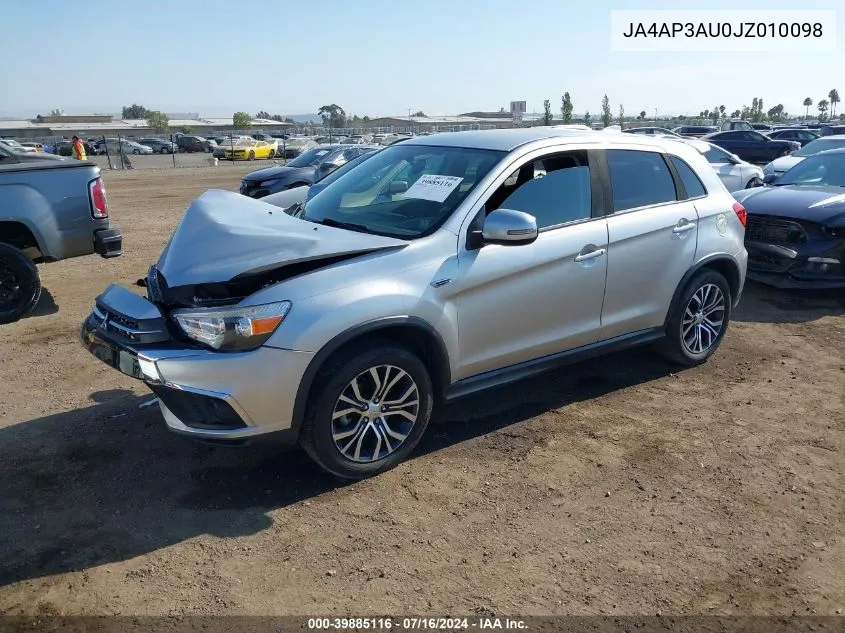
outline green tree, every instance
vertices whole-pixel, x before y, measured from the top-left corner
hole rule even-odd
[[[589,111],[586,111],[584,115],[583,120],[586,125],[590,125],[591,121],[591,115]]]
[[[710,113],[710,119],[711,119],[714,126],[717,124],[720,117],[721,113],[718,106],[717,105]]]
[[[571,124],[572,120],[573,106],[569,92],[565,92],[561,99],[561,108],[562,122],[565,124]]]
[[[736,109],[731,113],[731,117],[734,118],[738,118],[740,117],[742,113],[740,109]]]
[[[619,123],[620,127],[624,129],[624,108],[622,104],[620,104],[619,107]]]
[[[806,109],[805,114],[805,118],[809,118],[809,107],[813,105],[813,101],[810,97],[806,97],[803,101],[803,105],[804,105]]]
[[[823,99],[818,102],[817,107],[819,114],[819,122],[823,122],[826,118],[826,113],[828,109],[829,105],[829,101]]]
[[[831,120],[835,115],[836,110],[836,106],[840,101],[840,97],[837,89],[833,89],[829,92],[828,97],[830,104],[830,114]]]
[[[414,117],[426,117],[425,113],[421,110],[413,114]]]
[[[605,94],[602,99],[601,105],[602,111],[602,123],[604,127],[608,127],[611,124],[612,118],[611,108],[610,108],[608,96]]]
[[[147,111],[146,115],[146,119],[148,126],[157,132],[165,134],[169,131],[169,120],[167,115],[159,111]]]
[[[193,128],[190,126],[183,126],[181,130],[183,134],[190,134],[193,132]]]
[[[145,119],[147,115],[147,111],[145,107],[137,104],[134,104],[130,106],[123,106],[122,111],[122,119]]]
[[[646,117],[646,112],[645,110],[641,110],[639,114],[639,120],[644,121]]]
[[[336,104],[332,104],[328,105],[324,105],[319,108],[318,113],[322,118],[324,126],[332,128],[341,128],[345,126],[346,122],[346,114],[342,107],[341,107]]]
[[[259,111],[255,116],[256,119],[270,119],[272,118],[270,114],[268,112],[264,111]]]
[[[726,107],[724,105],[720,105],[719,108],[720,118],[724,118],[725,116]]]
[[[544,110],[543,119],[543,126],[551,126],[553,118],[551,108],[550,100],[546,99],[543,103]]]
[[[233,125],[235,129],[240,130],[246,130],[252,127],[252,117],[248,113],[240,111],[233,114]]]

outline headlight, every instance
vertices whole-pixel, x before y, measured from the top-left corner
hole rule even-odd
[[[254,349],[263,344],[275,331],[291,308],[291,302],[284,301],[256,306],[213,309],[181,309],[172,311],[172,316],[186,336],[217,350],[226,351],[247,350]]]

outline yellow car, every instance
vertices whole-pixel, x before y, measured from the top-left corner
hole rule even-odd
[[[226,147],[224,151],[224,158],[228,160],[244,160],[267,159],[273,158],[276,152],[274,146],[264,141],[250,140],[240,140],[235,143],[233,147]]]

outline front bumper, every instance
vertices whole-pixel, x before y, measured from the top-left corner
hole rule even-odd
[[[95,357],[124,374],[145,382],[158,397],[160,408],[168,428],[177,433],[204,440],[238,441],[269,433],[277,433],[295,441],[296,430],[293,424],[294,403],[302,377],[313,357],[312,353],[265,347],[246,352],[216,352],[173,339],[169,334],[170,325],[155,305],[123,288],[113,285],[98,297],[94,308],[81,327],[81,342]]]
[[[845,288],[845,240],[839,239],[823,240],[816,240],[802,244],[782,244],[746,241],[748,256],[747,278],[754,281],[783,289],[826,289]]]

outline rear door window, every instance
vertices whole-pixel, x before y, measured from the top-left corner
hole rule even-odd
[[[634,150],[607,150],[606,153],[613,197],[613,211],[617,212],[657,204],[676,201],[677,195],[673,177],[662,155],[658,153]]]

